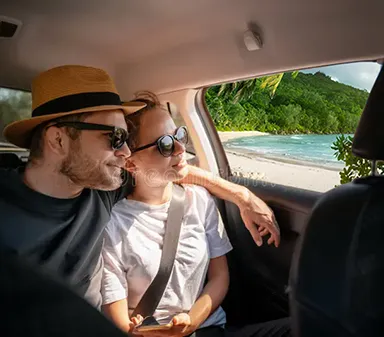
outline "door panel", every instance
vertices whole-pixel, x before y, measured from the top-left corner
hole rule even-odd
[[[229,325],[240,325],[264,321],[288,316],[289,312],[287,288],[291,260],[296,242],[305,227],[307,219],[312,208],[322,193],[310,191],[279,185],[273,185],[264,182],[243,178],[231,177],[232,181],[245,186],[262,199],[273,209],[281,231],[281,242],[279,249],[265,244],[261,247],[257,247],[249,233],[243,224],[238,208],[231,203],[225,202],[225,212],[226,228],[234,249],[228,256],[231,280],[229,292],[223,305],[226,311]]]

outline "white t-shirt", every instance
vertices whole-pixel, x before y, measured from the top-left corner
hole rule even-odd
[[[170,202],[160,205],[151,205],[137,201],[124,199],[113,208],[111,219],[107,226],[103,251],[104,267],[102,292],[104,305],[127,297],[129,309],[134,309],[156,275],[159,267],[166,221]],[[190,185],[185,185],[186,198],[184,206],[184,216],[181,228],[179,242],[174,265],[167,287],[155,313],[154,317],[161,322],[169,322],[176,313],[188,312],[199,297],[203,289],[210,259],[224,255],[232,249],[218,210],[211,195],[204,188]],[[224,310],[220,306],[200,327],[225,324],[226,318]]]

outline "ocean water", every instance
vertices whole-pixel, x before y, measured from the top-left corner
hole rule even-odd
[[[334,155],[335,151],[330,148],[338,135],[266,135],[264,136],[260,136],[239,138],[227,141],[225,144],[227,148],[242,149],[260,154],[266,157],[278,159],[293,160],[325,166],[339,168],[343,166],[343,163],[338,161]]]

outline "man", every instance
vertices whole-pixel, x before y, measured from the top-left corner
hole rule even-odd
[[[33,265],[37,265],[71,285],[75,291],[97,307],[101,306],[100,285],[102,262],[100,254],[103,241],[103,229],[108,221],[113,205],[127,194],[127,188],[122,187],[122,169],[130,153],[127,143],[127,128],[124,115],[141,109],[145,105],[138,103],[122,104],[111,78],[103,70],[81,66],[61,66],[47,71],[39,75],[32,84],[32,118],[12,123],[5,128],[4,135],[9,141],[17,146],[30,149],[30,158],[25,170],[0,170],[0,250],[18,255]],[[270,243],[279,244],[279,235],[272,212],[264,203],[245,188],[211,176],[198,168],[191,168],[186,182],[198,182],[217,196],[234,202],[239,206],[244,221],[256,242],[260,245],[261,237],[256,225],[260,226],[262,234],[271,233]]]

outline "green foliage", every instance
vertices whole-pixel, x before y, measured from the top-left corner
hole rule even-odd
[[[263,77],[260,84],[260,88],[262,89],[266,89],[268,90],[271,97],[272,98],[273,98],[276,92],[276,91],[280,84],[285,74],[286,73],[281,73],[279,74],[272,75],[264,77]],[[292,78],[294,79],[298,76],[299,72],[295,71],[291,73]]]
[[[255,88],[260,86],[259,79],[250,79],[252,80],[241,81],[229,83],[221,85],[218,92],[218,96],[222,98],[222,99],[226,101],[230,101],[235,104],[249,100],[252,96],[254,92]]]
[[[284,73],[280,73],[282,74],[271,75],[271,76],[264,77],[260,85],[261,90],[262,89],[266,89],[269,88],[270,94],[270,95],[272,98],[275,94],[278,87],[279,86],[284,75]]]
[[[31,94],[26,92],[9,89],[4,89],[0,88],[0,141],[6,141],[3,137],[2,132],[5,126],[10,123],[14,121],[29,117],[31,114]]]
[[[234,130],[232,131],[255,130],[269,132],[275,134],[310,133],[323,134],[337,133],[345,134],[354,132],[364,106],[368,97],[368,92],[334,81],[328,76],[320,72],[309,74],[294,72],[287,76],[278,74],[262,78],[237,82],[209,88],[206,94],[206,102],[210,113],[218,130],[225,131]]]
[[[335,151],[335,157],[340,161],[344,162],[345,166],[341,172],[339,173],[340,177],[340,183],[343,184],[350,182],[357,178],[367,176],[370,174],[372,168],[371,161],[357,157],[352,152],[352,148],[353,136],[348,136],[342,135],[337,137],[331,148]],[[384,170],[384,164],[379,162],[377,169],[379,174],[383,174]]]
[[[242,103],[247,101],[252,98],[253,94],[259,88],[263,89],[269,93],[271,98],[273,98],[280,83],[285,74],[286,73],[281,73],[268,76],[258,79],[257,78],[244,81],[239,81],[220,85],[218,95],[219,96],[226,101],[230,101],[233,103]],[[291,73],[293,79],[297,77],[300,72],[296,71]]]

